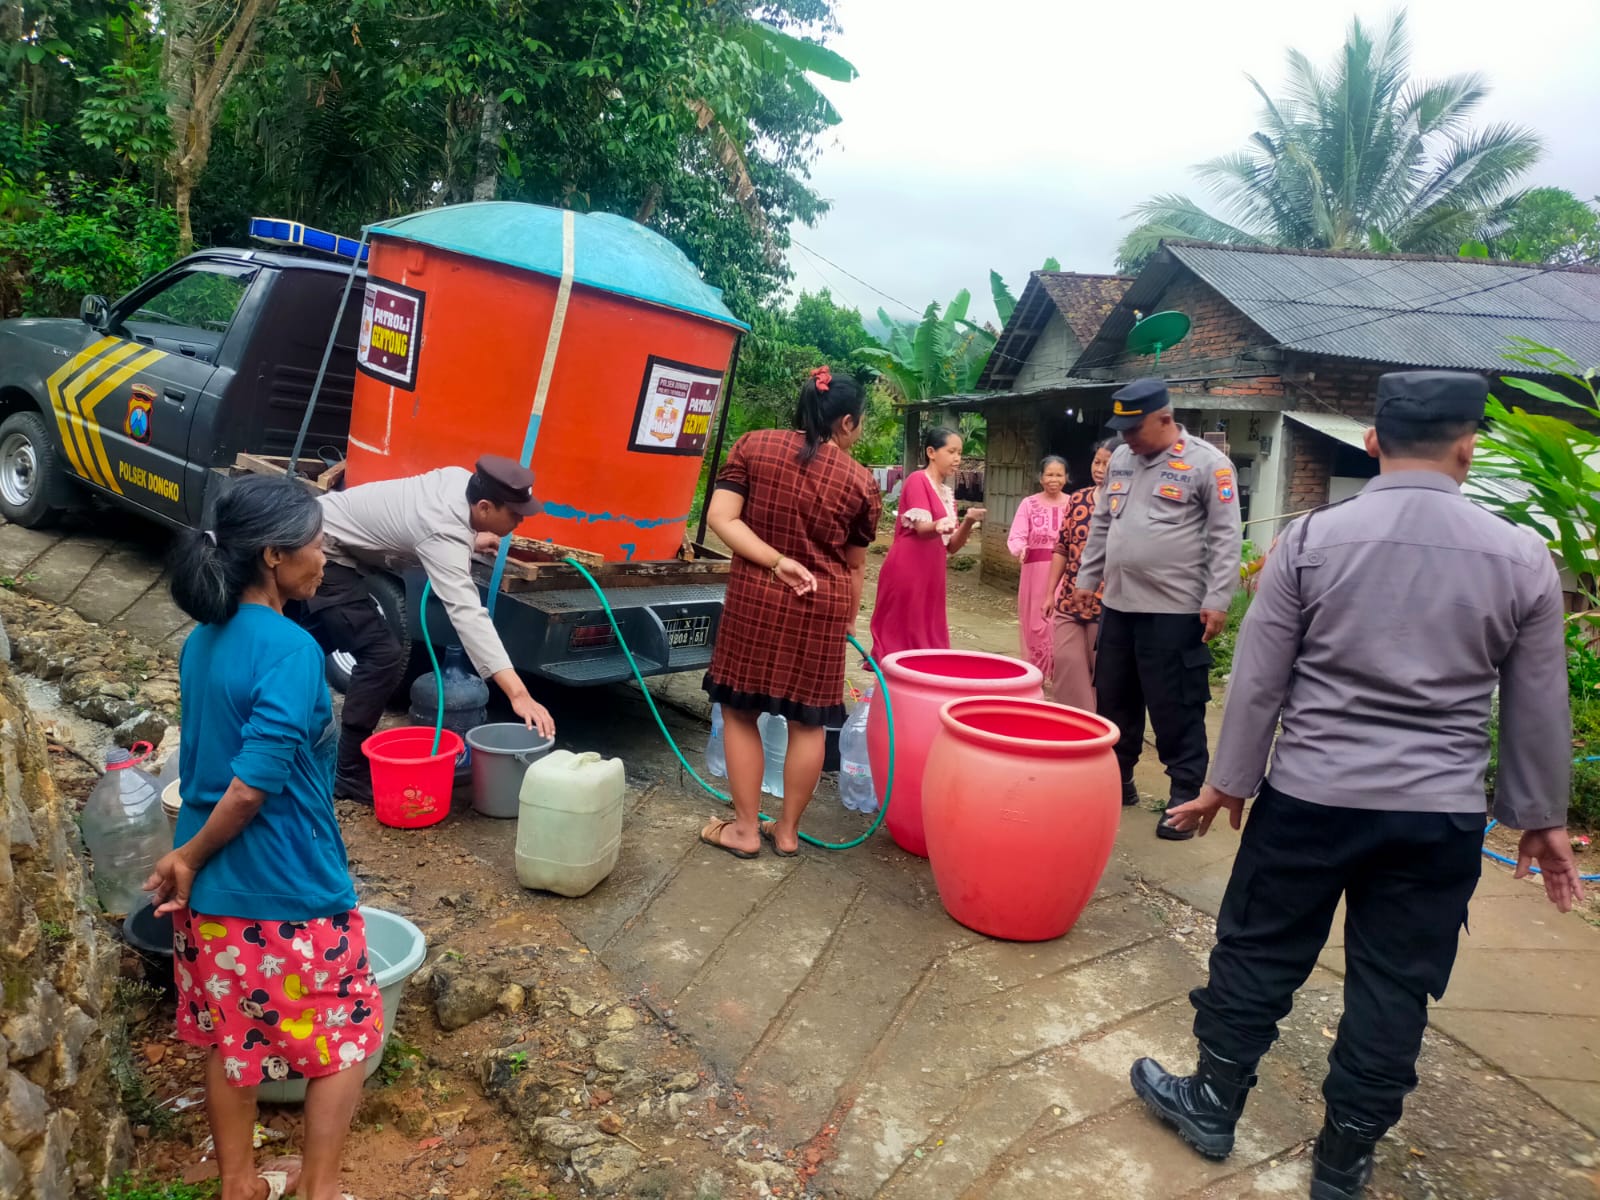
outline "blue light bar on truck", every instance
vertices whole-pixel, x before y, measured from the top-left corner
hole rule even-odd
[[[273,244],[300,247],[348,259],[367,260],[369,247],[355,240],[286,220],[258,217],[251,219],[249,233],[251,238]]]

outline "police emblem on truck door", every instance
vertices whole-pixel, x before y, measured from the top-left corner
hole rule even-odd
[[[133,384],[131,394],[123,425],[123,431],[131,440],[143,444],[149,444],[151,437],[151,423],[153,406],[157,395],[154,389],[144,384]]]

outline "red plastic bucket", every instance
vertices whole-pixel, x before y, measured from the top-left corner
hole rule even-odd
[[[437,753],[433,752],[435,732],[431,726],[406,726],[379,732],[366,739],[362,747],[370,763],[376,817],[380,823],[397,828],[420,828],[440,822],[449,813],[456,762],[464,746],[461,736],[448,730],[441,731]]]

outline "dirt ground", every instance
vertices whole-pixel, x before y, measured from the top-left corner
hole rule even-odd
[[[432,830],[399,831],[376,825],[368,811],[342,803],[340,813],[362,902],[408,914],[429,938],[429,965],[408,984],[383,1067],[365,1094],[347,1153],[346,1188],[356,1200],[449,1196],[472,1200],[563,1200],[610,1190],[652,1200],[723,1200],[748,1195],[865,1197],[827,1182],[836,1125],[797,1145],[770,1133],[784,1118],[782,1098],[757,1104],[711,1066],[682,1029],[709,1014],[672,1011],[647,988],[628,989],[561,922],[561,903],[520,888],[505,867],[508,824],[459,813]],[[1600,1151],[1526,1089],[1452,1040],[1430,1034],[1418,1089],[1402,1126],[1385,1144],[1372,1196],[1386,1200],[1539,1200],[1600,1197]],[[137,1123],[137,1169],[153,1179],[203,1180],[213,1173],[198,1090],[200,1053],[174,1040],[168,963],[143,963],[130,951],[124,973],[151,983],[124,989],[129,1024],[126,1102]],[[562,696],[564,719],[627,760],[631,798],[676,789],[678,775],[634,692]],[[1276,1078],[1311,1113],[1341,1004],[1338,978],[1319,970],[1301,994],[1271,1060]],[[983,585],[974,567],[948,576],[953,639],[959,646],[1015,652],[1015,596]],[[1128,886],[1199,968],[1213,936],[1210,919],[1157,885],[1134,877]],[[1258,1165],[1247,1193],[1233,1180],[1184,1193],[1195,1198],[1303,1194],[1304,1146]],[[451,1032],[441,1026],[433,1000],[448,978],[459,978],[490,997],[487,1014]],[[263,1155],[297,1150],[303,1133],[298,1107],[262,1107]],[[582,1174],[551,1143],[576,1125],[606,1132],[582,1153]],[[58,778],[69,792],[85,796],[95,776],[70,752],[53,754]],[[1104,1129],[1129,1133],[1143,1147],[1155,1127],[1114,1108]],[[1104,1191],[1063,1190],[1062,1195],[1146,1194],[1113,1185],[1119,1150],[1111,1143]],[[668,713],[676,734],[691,751],[705,738],[699,722]],[[1496,830],[1490,847],[1514,854],[1515,834]],[[1033,1134],[1048,1155],[1052,1136],[1047,1119]],[[1061,1134],[1093,1140],[1094,1121]],[[1593,896],[1589,920],[1600,925],[1600,895]],[[870,559],[869,601],[881,556]],[[983,1200],[982,1181],[963,1200]]]

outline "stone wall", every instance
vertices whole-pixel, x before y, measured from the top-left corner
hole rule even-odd
[[[0,663],[0,880],[0,1134],[0,1200],[61,1200],[99,1195],[127,1163],[131,1145],[128,1122],[119,1110],[106,1029],[119,1023],[113,1005],[120,953],[109,931],[85,898],[86,876],[72,807],[51,779],[44,738],[6,664]]]

